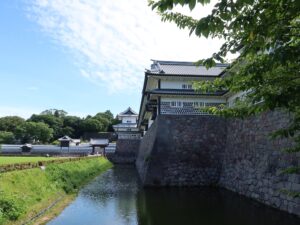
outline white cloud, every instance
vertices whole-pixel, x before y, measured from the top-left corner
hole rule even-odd
[[[188,36],[188,31],[179,30],[174,24],[164,23],[160,22],[160,17],[147,6],[147,0],[120,0],[116,1],[108,0],[28,0],[28,16],[39,24],[43,31],[47,33],[56,43],[65,47],[73,53],[75,62],[81,72],[82,76],[88,79],[94,83],[108,88],[109,93],[141,89],[143,77],[144,68],[149,68],[150,59],[177,60],[194,61],[201,58],[210,56],[220,45],[220,40],[208,40]],[[192,14],[200,17],[210,12],[211,6],[195,10]],[[187,9],[182,10],[188,13]]]

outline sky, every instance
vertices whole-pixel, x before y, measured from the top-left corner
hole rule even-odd
[[[0,116],[15,115],[27,118],[33,113],[37,114],[46,109],[63,109],[71,115],[86,116],[109,110],[115,115],[130,106],[138,112],[140,102],[145,69],[150,67],[151,59],[182,61],[195,61],[202,58],[208,57],[220,47],[222,41],[189,36],[188,30],[181,30],[174,24],[161,22],[159,15],[147,5],[147,0],[120,0],[116,1],[108,0],[0,0]],[[188,8],[176,8],[176,10],[195,17],[200,18],[210,13],[212,5],[204,7],[198,7],[191,13]]]

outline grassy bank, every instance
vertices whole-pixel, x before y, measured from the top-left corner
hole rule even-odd
[[[45,171],[38,168],[26,170],[9,172],[0,174],[0,224],[20,224],[32,217],[42,210],[46,208],[58,199],[73,195],[77,192],[80,187],[101,172],[104,171],[112,166],[110,162],[103,158],[94,158],[84,160],[59,164],[52,164],[47,166]]]
[[[18,163],[25,163],[32,162],[47,161],[57,159],[59,158],[55,157],[32,157],[12,156],[14,157],[8,156],[0,156],[0,165],[4,165]]]

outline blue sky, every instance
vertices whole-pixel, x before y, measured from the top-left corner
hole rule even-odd
[[[218,48],[220,41],[216,40],[206,40],[188,36],[188,32],[181,31],[174,25],[161,22],[159,16],[150,10],[146,0],[122,0],[118,1],[104,0],[5,0],[0,2],[0,116],[13,115],[28,117],[33,113],[37,113],[50,108],[64,109],[70,114],[81,116],[91,115],[109,109],[115,114],[131,106],[138,112],[145,69],[150,67],[151,59],[178,60],[196,60],[202,57],[207,57]],[[199,11],[197,15],[203,15],[209,11]]]

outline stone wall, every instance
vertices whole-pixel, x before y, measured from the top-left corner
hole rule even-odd
[[[116,150],[114,154],[112,154],[108,155],[109,159],[114,163],[119,164],[134,164],[136,160],[137,155],[139,148],[140,143],[140,139],[118,139],[116,143]]]
[[[145,184],[145,180],[147,175],[148,170],[149,172],[151,171],[147,169],[149,168],[150,161],[150,158],[153,157],[152,154],[153,147],[157,145],[156,143],[157,127],[157,119],[151,126],[145,135],[141,140],[139,150],[136,161],[136,167],[143,184]],[[156,172],[154,171],[150,173],[152,173]],[[152,169],[154,169],[153,166]],[[160,171],[157,172],[160,173]]]
[[[259,116],[250,118],[243,120],[233,119],[227,121],[227,132],[226,147],[224,152],[223,167],[219,182],[220,186],[257,200],[266,204],[295,214],[300,215],[300,198],[293,198],[282,192],[282,190],[296,191],[300,192],[300,175],[286,175],[282,174],[282,170],[290,166],[300,166],[300,155],[283,153],[281,150],[292,145],[292,141],[285,139],[280,139],[272,140],[270,137],[270,132],[286,126],[288,123],[288,119],[287,115],[279,111],[263,113]]]
[[[286,139],[280,139],[272,140],[269,135],[274,130],[286,126],[289,121],[287,115],[279,111],[263,113],[259,116],[253,117],[243,120],[234,119],[230,120],[212,116],[183,116],[159,115],[154,123],[141,141],[140,148],[136,164],[142,183],[146,186],[173,186],[216,185],[255,199],[266,204],[300,216],[300,199],[290,197],[282,190],[296,191],[300,192],[300,175],[282,175],[282,170],[290,166],[300,166],[300,154],[291,154],[283,153],[282,149],[291,146],[292,142]]]
[[[143,183],[148,186],[166,186],[216,185],[220,175],[222,164],[222,152],[225,147],[224,139],[226,138],[226,124],[223,118],[211,116],[186,116],[164,115],[159,115],[144,137],[141,142],[140,149],[136,165]]]

